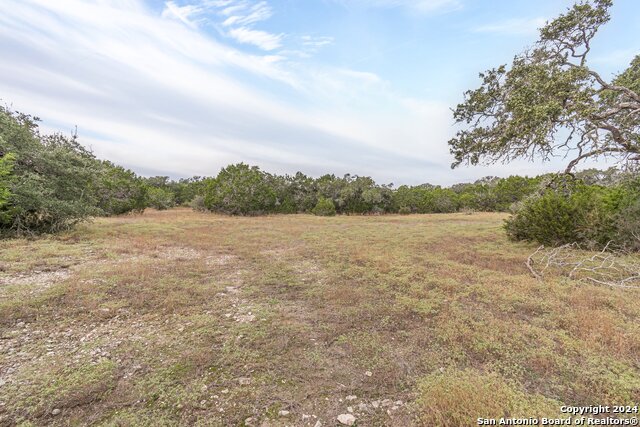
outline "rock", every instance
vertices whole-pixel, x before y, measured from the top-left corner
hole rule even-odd
[[[290,413],[290,411],[284,410],[280,410],[278,414],[281,417],[287,417]]]
[[[364,403],[360,403],[358,406],[358,410],[362,411],[366,411],[368,408],[366,404]]]
[[[365,376],[370,377],[374,374],[370,371],[366,371],[365,374]]]
[[[244,424],[247,426],[254,426],[256,421],[253,417],[249,417],[244,420]]]
[[[251,378],[245,377],[242,377],[238,378],[238,383],[241,385],[250,385],[251,383]]]
[[[61,412],[61,410],[57,408],[56,408],[52,410],[51,414],[55,416],[60,414]]]
[[[311,415],[305,414],[302,415],[302,420],[305,421],[303,420],[307,420],[311,418]]]
[[[347,395],[345,399],[348,401],[355,400],[357,399],[357,396],[353,395],[349,395],[348,397]]]
[[[390,406],[394,403],[389,399],[385,399],[383,400],[382,400],[381,404],[383,407]]]
[[[24,328],[25,326],[25,322],[21,322],[23,321],[19,322],[16,325],[17,328]]]
[[[356,419],[353,415],[349,414],[342,414],[337,417],[338,422],[343,425],[352,426],[355,424]]]
[[[347,410],[349,413],[353,413],[354,412],[353,407],[349,406],[348,408],[347,406]]]
[[[373,408],[378,408],[380,405],[380,401],[379,401],[375,400],[377,401],[372,401],[371,404]]]
[[[403,401],[401,400],[399,400],[395,402],[395,405],[400,406],[404,405],[403,404]]]

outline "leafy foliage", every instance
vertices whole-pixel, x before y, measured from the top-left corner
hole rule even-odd
[[[38,131],[37,119],[27,115],[12,112],[0,106],[0,156],[3,160],[4,192],[7,197],[0,207],[0,229],[3,234],[28,234],[60,231],[68,228],[92,215],[99,213],[93,194],[89,191],[96,168],[95,158],[78,143],[75,137],[66,137],[60,134],[41,136]],[[13,164],[9,171],[9,163]]]
[[[636,179],[609,187],[594,185],[587,185],[580,180],[566,179],[561,182],[547,187],[540,193],[525,200],[516,210],[513,216],[506,221],[505,227],[508,235],[514,240],[536,241],[546,245],[556,245],[577,242],[589,247],[602,248],[610,242],[620,248],[637,250],[640,244],[638,224],[640,224],[640,193]]]
[[[108,161],[102,161],[100,164],[99,172],[94,183],[94,190],[97,201],[97,205],[106,216],[117,215],[133,212],[142,213],[147,206],[147,187],[142,179],[137,177],[135,173],[120,166],[115,165]]]
[[[546,159],[560,152],[574,157],[565,170],[570,173],[580,161],[590,157],[613,156],[618,158],[636,160],[640,159],[640,57],[636,57],[629,68],[610,82],[605,81],[599,74],[587,66],[587,58],[592,40],[599,28],[609,20],[610,0],[580,1],[564,14],[544,26],[540,31],[540,38],[534,47],[515,57],[510,67],[503,65],[480,74],[482,83],[479,89],[465,92],[465,101],[457,106],[453,116],[458,123],[468,125],[448,142],[455,159],[453,167],[466,163],[474,165],[483,162],[509,161],[516,158],[533,158],[539,156]]]
[[[4,222],[8,220],[8,215],[6,208],[9,202],[11,194],[10,187],[11,180],[15,157],[12,153],[6,153],[0,160],[0,223]]]
[[[256,166],[251,167],[243,163],[239,163],[222,169],[216,178],[208,182],[204,203],[208,209],[234,215],[256,215],[273,211],[276,205],[276,193],[270,182],[269,176],[263,172]]]
[[[330,200],[326,198],[321,197],[312,211],[314,215],[321,216],[336,216],[336,209],[334,203]]]

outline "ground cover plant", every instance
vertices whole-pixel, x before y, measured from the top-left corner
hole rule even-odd
[[[470,425],[476,417],[556,415],[560,405],[631,404],[639,400],[640,303],[633,292],[570,280],[549,273],[542,282],[532,277],[523,262],[536,244],[510,242],[500,228],[507,215],[498,213],[318,217],[311,215],[230,217],[181,208],[100,219],[60,234],[35,240],[15,239],[0,241],[0,423],[4,425],[186,425],[336,425],[338,415],[352,413],[358,425]]]

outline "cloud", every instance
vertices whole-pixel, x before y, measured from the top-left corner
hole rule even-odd
[[[520,18],[508,19],[500,22],[479,26],[474,28],[474,32],[485,33],[489,33],[509,35],[529,35],[536,34],[539,28],[545,25],[547,19],[540,17],[535,18],[527,18],[529,19]]]
[[[382,181],[419,182],[426,172],[446,180],[449,160],[444,142],[450,131],[448,106],[435,104],[419,109],[405,103],[383,79],[370,71],[342,69],[319,64],[290,63],[277,54],[261,55],[249,54],[218,41],[197,25],[185,25],[184,20],[197,23],[199,11],[181,6],[156,13],[139,0],[103,0],[97,3],[80,0],[3,0],[0,5],[0,97],[18,109],[44,117],[46,129],[70,129],[77,124],[82,142],[91,146],[97,155],[142,172],[177,176],[216,174],[220,167],[242,160],[278,173],[302,171],[316,176],[324,172],[368,174]],[[302,40],[324,44],[329,39],[311,38]],[[263,48],[274,48],[281,41],[273,40]],[[217,2],[216,7],[229,7],[233,2]]]
[[[195,21],[191,20],[196,17],[202,13],[203,9],[195,5],[191,5],[179,6],[173,1],[169,1],[165,3],[165,8],[162,13],[162,18],[174,18],[180,21],[190,27],[194,29],[197,25]]]
[[[255,30],[245,27],[241,27],[237,28],[234,28],[228,31],[228,35],[240,43],[254,45],[266,51],[271,51],[282,46],[282,42],[283,34],[278,34],[278,35],[259,30]]]
[[[240,25],[249,25],[269,19],[273,13],[271,8],[264,0],[249,7],[242,5],[244,6],[238,10],[238,12],[244,9],[248,9],[246,14],[237,14],[229,16],[222,24],[223,26]]]
[[[334,38],[326,36],[319,37],[315,37],[307,35],[301,37],[302,43],[305,46],[316,48],[329,45],[334,43]]]
[[[405,8],[415,12],[424,13],[424,14],[436,12],[448,12],[459,9],[463,6],[460,0],[335,0],[346,6],[355,5],[359,7],[395,8]]]

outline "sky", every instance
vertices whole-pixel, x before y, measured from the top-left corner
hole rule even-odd
[[[574,2],[561,0],[253,0],[1,0],[0,5],[0,101],[11,108],[41,117],[43,131],[70,133],[76,128],[81,141],[97,155],[145,175],[167,175],[173,178],[216,175],[222,166],[243,161],[273,173],[352,174],[371,176],[379,183],[448,185],[487,176],[532,175],[560,169],[568,160],[560,158],[547,163],[522,161],[504,165],[449,168],[452,161],[447,142],[455,132],[451,109],[463,100],[463,91],[479,86],[478,73],[507,62],[537,39],[537,28],[567,9]],[[609,78],[625,68],[640,49],[640,1],[614,0],[611,22],[603,28],[594,41],[589,65]]]

